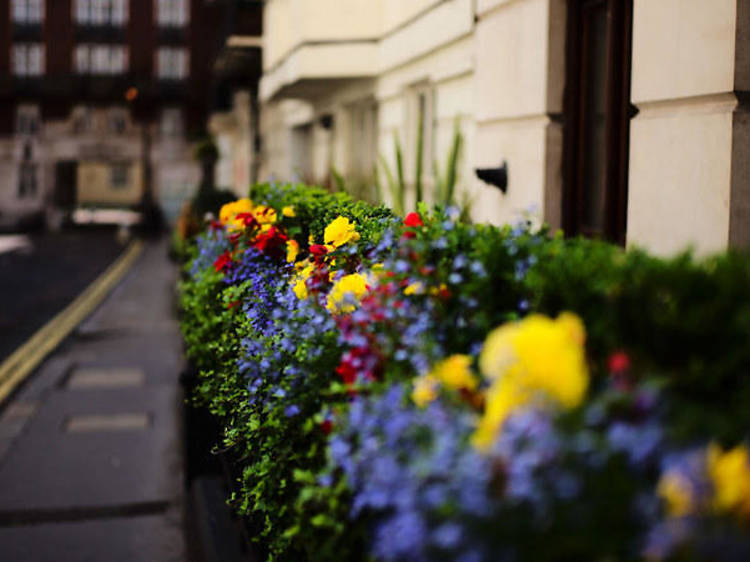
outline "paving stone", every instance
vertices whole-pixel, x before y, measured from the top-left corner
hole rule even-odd
[[[39,405],[35,402],[14,402],[7,407],[3,412],[2,417],[0,417],[0,422],[4,422],[15,421],[20,419],[25,420],[34,415],[38,409]]]
[[[114,388],[138,386],[142,386],[145,378],[145,375],[142,369],[129,367],[78,367],[73,370],[68,378],[66,386],[70,389],[99,388]]]
[[[113,390],[82,390],[56,393],[50,396],[37,415],[26,428],[23,439],[18,440],[0,466],[0,482],[13,484],[0,486],[0,517],[5,513],[93,508],[174,500],[180,494],[181,472],[178,411],[180,400],[176,386],[159,385]],[[136,431],[65,431],[67,421],[76,416],[101,416],[131,413],[145,412],[152,420],[147,428]]]
[[[167,515],[149,515],[139,517],[117,518],[89,521],[45,524],[0,528],[0,555],[3,561],[14,562],[174,562],[186,560],[178,517]]]
[[[182,394],[177,380],[185,365],[180,334],[174,316],[174,267],[166,261],[166,243],[150,244],[123,281],[82,327],[64,342],[15,395],[16,406],[6,407],[0,418],[0,560],[40,562],[127,561],[169,562],[186,559],[182,527],[183,477],[181,426]]]
[[[130,333],[115,337],[78,342],[65,354],[75,367],[98,368],[110,368],[114,366],[127,366],[139,369],[144,373],[144,384],[176,384],[180,374],[185,368],[185,360],[181,353],[182,343],[179,333],[154,333],[148,334]]]
[[[21,419],[17,419],[5,421],[0,421],[0,439],[7,439],[11,440],[17,437],[22,431],[27,420],[22,418]]]
[[[65,426],[66,432],[93,432],[145,430],[149,426],[150,418],[148,414],[142,413],[122,413],[120,414],[88,415],[80,416],[74,416],[68,419]]]

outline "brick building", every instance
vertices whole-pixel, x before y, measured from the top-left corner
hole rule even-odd
[[[199,180],[199,169],[194,161],[190,141],[203,135],[209,111],[229,105],[234,88],[253,88],[253,57],[259,61],[259,50],[251,51],[241,81],[229,71],[215,71],[218,63],[231,57],[227,50],[227,40],[241,24],[244,35],[261,34],[261,3],[236,0],[0,0],[0,225],[70,206],[130,206],[139,201],[145,189],[151,188],[169,217],[174,215],[183,199],[193,192]]]

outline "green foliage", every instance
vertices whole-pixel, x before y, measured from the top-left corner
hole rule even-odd
[[[424,200],[423,193],[422,177],[423,173],[424,132],[424,115],[420,111],[419,116],[417,131],[416,153],[415,174],[415,199],[417,204]]]
[[[218,148],[211,137],[207,137],[198,141],[194,149],[194,157],[198,162],[214,161],[218,159],[219,153]]]
[[[625,349],[635,365],[633,372],[649,374],[669,391],[670,400],[664,406],[665,426],[676,441],[690,445],[697,439],[717,438],[729,445],[743,438],[750,421],[750,257],[734,252],[699,262],[688,253],[669,259],[655,258],[639,250],[627,251],[600,241],[554,237],[524,225],[514,228],[456,223],[439,207],[431,215],[421,202],[416,206],[425,223],[404,247],[412,271],[424,271],[424,282],[433,287],[445,286],[448,297],[435,301],[432,319],[440,326],[444,354],[463,353],[499,324],[534,311],[553,316],[569,310],[582,317],[586,327],[588,360],[597,386],[607,375],[606,360],[616,350]],[[253,301],[258,290],[249,281],[228,286],[222,274],[209,267],[189,274],[180,284],[182,327],[188,356],[201,373],[192,401],[208,408],[224,426],[223,447],[231,449],[237,461],[239,488],[232,505],[253,524],[268,560],[365,560],[368,516],[349,522],[351,495],[344,479],[335,480],[329,488],[316,481],[325,461],[327,439],[320,429],[323,409],[345,408],[348,396],[334,374],[343,352],[336,330],[311,330],[305,341],[286,358],[305,367],[305,390],[294,397],[301,415],[288,418],[282,406],[250,407],[248,382],[238,367],[243,341],[259,341],[271,349],[275,343],[230,303]],[[390,210],[354,200],[347,194],[299,185],[282,187],[262,183],[252,188],[251,198],[279,210],[290,205],[296,215],[285,222],[288,233],[303,245],[310,239],[321,244],[325,226],[341,214],[356,223],[360,237],[352,259],[368,265],[368,253],[395,219]],[[575,528],[579,512],[553,513],[550,531],[562,541],[538,545],[538,559],[584,559],[591,535],[610,542],[601,551],[621,552],[632,530],[623,528],[610,506],[626,504],[636,485],[626,467],[614,462],[603,471],[584,473],[586,496],[599,499],[581,507],[591,512],[580,521],[596,522],[596,528]],[[442,203],[452,202],[461,138],[457,128],[445,173],[440,179]],[[536,536],[523,536],[525,522],[509,518],[500,529],[488,529],[486,535],[496,533],[498,544],[514,540],[534,544]],[[403,365],[393,361],[382,376],[387,380],[407,380],[414,374]],[[482,274],[463,273],[457,281],[454,276],[457,255],[482,269]],[[404,181],[400,163],[397,181],[383,162],[390,188]],[[194,245],[179,249],[187,264],[198,255]],[[312,359],[305,350],[308,345],[325,351]],[[469,299],[481,304],[467,312]]]
[[[404,216],[406,205],[406,187],[403,170],[403,156],[400,143],[397,135],[394,135],[394,147],[396,167],[396,172],[395,176],[388,163],[382,154],[378,158],[384,171],[394,212],[398,215]],[[376,170],[376,180],[377,190],[381,193],[380,184],[377,175],[377,167]]]
[[[703,261],[696,261],[688,252],[666,260],[653,257],[640,250],[623,251],[617,247],[593,240],[556,238],[539,247],[536,253],[538,262],[527,276],[532,308],[553,315],[563,310],[576,311],[587,326],[589,355],[600,361],[616,348],[625,348],[641,368],[664,374],[673,397],[671,430],[677,439],[688,442],[700,437],[716,437],[726,442],[736,442],[750,424],[750,345],[750,260],[748,256],[732,252]]]
[[[338,172],[334,166],[331,166],[330,172],[334,181],[335,191],[342,192],[347,192],[345,182],[343,176]]]
[[[435,200],[436,204],[446,207],[457,204],[455,197],[455,189],[457,181],[457,172],[463,140],[458,120],[456,120],[451,148],[446,160],[445,171],[444,176],[440,173],[437,161],[433,161],[433,167],[436,187],[435,194]]]
[[[199,189],[194,198],[192,204],[193,210],[201,220],[206,213],[210,213],[217,217],[220,209],[223,205],[236,199],[236,195],[229,190],[209,189]]]

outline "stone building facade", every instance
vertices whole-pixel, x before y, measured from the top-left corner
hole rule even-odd
[[[747,108],[750,67],[750,0],[267,0],[264,10],[263,73],[260,88],[262,150],[259,177],[296,178],[317,183],[330,182],[332,168],[353,183],[372,181],[372,172],[380,155],[393,166],[395,136],[403,146],[406,178],[414,178],[418,125],[423,125],[425,185],[432,186],[433,162],[443,166],[457,122],[464,139],[459,178],[475,219],[497,223],[513,221],[532,208],[539,218],[572,234],[594,236],[667,254],[692,245],[701,254],[750,243],[750,132]],[[474,169],[498,167],[507,162],[507,193],[476,179]]]
[[[183,200],[194,192],[200,180],[200,169],[193,156],[192,141],[203,135],[210,110],[227,104],[229,84],[215,66],[224,52],[224,38],[237,27],[237,0],[0,0],[0,226],[8,226],[38,215],[76,207],[133,206],[139,202],[146,188],[152,191],[170,219],[176,215]],[[259,35],[262,22],[260,2],[252,2],[251,10],[242,21],[248,24],[245,33]]]

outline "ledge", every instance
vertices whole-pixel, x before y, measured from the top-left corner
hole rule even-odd
[[[322,91],[333,83],[371,77],[376,75],[378,42],[374,39],[312,42],[299,44],[284,60],[266,71],[260,82],[260,98],[264,101],[291,97],[306,99],[314,98]]]

